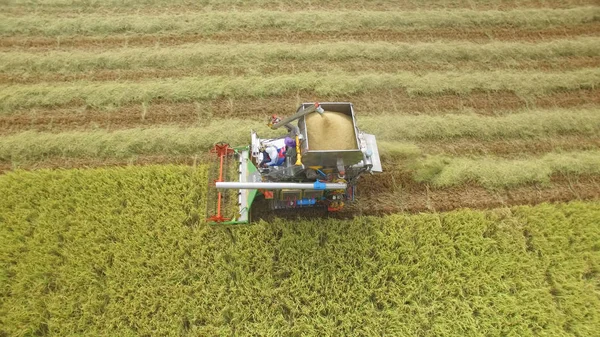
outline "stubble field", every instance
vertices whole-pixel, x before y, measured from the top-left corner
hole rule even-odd
[[[591,335],[600,328],[599,266],[600,122],[600,9],[594,1],[461,1],[306,1],[115,1],[11,0],[0,3],[0,253],[0,335],[350,335]],[[215,141],[247,145],[251,128],[267,135],[266,118],[272,114],[288,115],[301,103],[313,101],[353,101],[360,128],[378,137],[385,172],[360,181],[358,201],[343,217],[356,219],[261,223],[248,228],[210,229],[204,223],[206,152]]]

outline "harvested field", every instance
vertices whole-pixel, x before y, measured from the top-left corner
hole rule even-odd
[[[200,120],[194,127],[189,126],[184,128],[171,126],[123,129],[111,131],[106,129],[62,132],[57,133],[28,131],[3,136],[3,141],[0,145],[0,162],[29,162],[55,156],[70,158],[101,157],[106,158],[124,158],[138,155],[177,154],[193,155],[207,151],[216,141],[227,140],[234,144],[243,144],[248,136],[247,130],[264,127],[260,120],[227,119],[208,122]],[[473,141],[483,141],[509,139],[518,139],[534,141],[552,136],[577,135],[586,135],[593,139],[600,131],[600,114],[597,109],[583,109],[569,110],[555,109],[526,111],[493,117],[467,114],[463,115],[457,114],[435,116],[423,115],[399,115],[365,116],[359,119],[359,124],[366,130],[377,130],[379,139],[393,146],[394,142],[427,142],[433,140],[441,142],[457,139],[469,139]],[[276,136],[274,130],[262,134]],[[316,115],[314,121],[319,121]]]
[[[509,64],[527,60],[561,62],[567,57],[600,57],[600,38],[579,38],[537,43],[507,42],[494,42],[486,44],[480,44],[469,42],[402,43],[374,42],[369,43],[357,42],[337,42],[326,44],[300,44],[278,43],[244,44],[194,44],[170,47],[125,48],[107,51],[58,51],[43,53],[8,52],[0,54],[0,72],[13,74],[75,73],[109,69],[114,70],[157,69],[193,69],[207,65],[224,67],[241,64],[246,66],[258,63],[276,63],[286,61],[300,61],[307,62],[326,61],[333,64],[350,60],[388,62],[399,61],[425,63],[442,63],[471,62],[491,66],[485,63]]]
[[[490,188],[511,187],[531,183],[549,184],[552,175],[560,174],[579,175],[600,175],[600,151],[583,151],[552,153],[548,153],[541,157],[529,157],[525,159],[485,158],[469,158],[433,156],[414,163],[408,163],[409,166],[415,165],[414,179],[418,182],[427,182],[438,187],[454,186],[472,182]]]
[[[437,62],[383,61],[360,60],[326,61],[322,60],[316,61],[297,60],[293,61],[280,61],[275,65],[267,62],[247,64],[241,62],[229,65],[205,64],[195,68],[165,69],[158,69],[150,68],[131,70],[103,70],[71,73],[67,72],[49,73],[24,72],[18,73],[11,72],[0,76],[0,84],[31,84],[41,82],[107,81],[137,81],[142,80],[187,77],[196,74],[206,76],[221,76],[225,75],[242,76],[262,74],[267,75],[279,75],[288,73],[292,69],[311,69],[317,72],[325,72],[330,71],[351,73],[364,71],[379,72],[425,71],[434,72],[454,71],[459,70],[467,72],[497,70],[553,71],[566,71],[600,66],[600,57],[584,57],[568,57],[537,61],[509,61],[502,63],[497,63],[492,66],[473,61]]]
[[[387,89],[404,89],[409,95],[426,96],[450,93],[465,96],[475,91],[491,92],[508,91],[520,96],[531,97],[559,91],[568,91],[586,89],[595,89],[600,83],[600,68],[583,68],[574,71],[552,72],[499,70],[483,72],[432,72],[421,75],[413,72],[383,73],[356,73],[334,72],[325,77],[316,72],[303,72],[290,75],[268,76],[242,76],[236,77],[220,76],[186,77],[175,79],[162,79],[142,81],[81,82],[44,84],[0,86],[0,113],[8,113],[12,110],[35,107],[49,107],[82,104],[94,107],[107,106],[117,106],[135,103],[149,103],[159,99],[171,102],[189,102],[223,98],[239,98],[279,96],[292,95],[300,91],[308,91],[318,95],[347,95],[365,93]]]
[[[219,119],[240,118],[259,120],[281,112],[283,106],[293,111],[302,101],[300,97],[316,97],[315,93],[299,92],[292,97],[223,99],[210,100],[202,103],[163,103],[125,105],[117,108],[113,107],[90,108],[81,106],[54,108],[35,108],[15,110],[9,115],[0,115],[0,134],[9,134],[27,130],[56,132],[72,130],[107,129],[111,130],[161,124],[186,126],[208,122],[219,123]],[[390,90],[352,95],[334,95],[318,96],[324,101],[352,101],[357,110],[359,120],[364,116],[392,114],[397,115],[427,115],[460,114],[499,115],[510,114],[527,109],[580,108],[591,108],[600,104],[600,88],[565,92],[558,92],[536,97],[520,97],[511,92],[472,93],[467,96],[448,94],[429,96],[412,96],[403,91]]]
[[[517,157],[550,152],[553,150],[565,151],[582,150],[594,150],[600,148],[600,135],[585,135],[576,133],[571,135],[559,135],[545,137],[537,139],[531,139],[509,138],[475,142],[471,139],[454,140],[451,142],[440,142],[436,140],[426,140],[413,142],[425,153],[440,154],[455,156],[466,156],[473,155],[477,156],[492,155],[499,157]],[[385,146],[384,142],[381,146]]]
[[[133,12],[139,14],[157,14],[167,12],[172,13],[208,10],[226,10],[269,9],[282,11],[303,9],[308,10],[331,10],[354,9],[360,10],[367,7],[373,10],[413,10],[436,9],[450,9],[465,8],[479,10],[508,10],[516,8],[569,8],[595,5],[594,0],[546,0],[542,3],[537,0],[521,0],[517,1],[489,0],[474,2],[466,0],[432,0],[425,2],[404,2],[375,0],[357,1],[339,0],[323,2],[317,2],[309,0],[296,0],[283,2],[276,0],[265,0],[249,2],[244,2],[237,0],[224,0],[192,2],[184,0],[157,0],[138,2],[140,1],[114,1],[90,2],[86,1],[76,2],[58,0],[38,1],[34,4],[43,5],[43,10],[29,2],[17,0],[12,0],[4,2],[5,12],[12,15],[22,15],[37,12],[56,15],[78,13],[84,11],[109,14]]]
[[[413,213],[428,212],[442,212],[465,208],[486,209],[519,205],[535,205],[545,202],[559,203],[574,200],[598,200],[600,196],[600,179],[596,176],[570,176],[556,175],[551,178],[551,184],[539,184],[491,190],[475,184],[468,184],[457,187],[443,188],[437,188],[428,184],[415,184],[411,176],[397,172],[393,172],[384,179],[365,178],[360,184],[361,193],[360,202],[356,204],[356,208],[348,209],[349,217],[356,213],[377,215],[395,213],[400,211]]]
[[[595,37],[600,27],[600,22],[565,27],[538,29],[500,28],[487,29],[477,28],[456,29],[450,28],[440,28],[403,31],[395,31],[382,29],[373,31],[311,32],[301,32],[292,34],[275,29],[258,31],[217,33],[210,35],[176,35],[162,34],[98,37],[31,37],[27,36],[15,37],[0,37],[0,51],[25,50],[43,51],[69,49],[88,49],[93,48],[100,49],[155,45],[162,46],[175,46],[183,44],[203,42],[214,43],[224,42],[229,43],[242,41],[247,42],[290,42],[299,43],[347,41],[425,42],[435,42],[441,40],[460,40],[481,43],[517,40],[533,42],[572,37]]]
[[[201,4],[128,1],[110,4],[47,1],[38,9],[19,1],[7,2],[0,31],[0,87],[0,130],[4,167],[44,167],[48,163],[88,161],[135,162],[136,158],[189,158],[200,155],[216,135],[233,143],[245,143],[244,128],[253,127],[259,130],[262,118],[307,100],[352,101],[358,114],[359,126],[377,135],[392,154],[406,143],[425,155],[515,159],[561,152],[594,151],[598,146],[599,61],[597,5],[583,1],[509,2],[491,1],[475,4],[457,1],[436,1],[425,4],[378,2],[290,3],[260,2],[260,6],[240,2],[212,1]],[[308,14],[314,19],[308,25],[303,18]]]
[[[204,34],[209,35],[220,32],[250,30],[277,29],[291,33],[298,32],[333,32],[362,29],[374,30],[385,29],[400,31],[407,30],[437,28],[497,27],[501,28],[514,27],[525,29],[551,28],[564,26],[593,23],[600,10],[595,6],[564,9],[517,9],[506,11],[480,11],[465,9],[457,9],[450,12],[443,10],[403,11],[318,11],[314,12],[302,11],[272,11],[260,10],[244,12],[222,12],[216,11],[187,14],[166,14],[151,16],[128,15],[104,16],[93,14],[61,17],[59,21],[52,15],[4,16],[0,28],[0,36],[48,36],[146,34],[168,33],[173,34]],[[305,20],[309,15],[311,20]]]
[[[118,0],[96,1],[44,0],[6,0],[0,6],[0,252],[0,336],[67,335],[163,335],[167,336],[280,335],[504,336],[508,335],[591,336],[600,324],[600,299],[597,295],[600,180],[600,5],[590,0],[500,0],[360,1]],[[209,148],[217,141],[246,146],[252,128],[263,138],[282,135],[265,126],[270,115],[290,116],[301,102],[352,101],[359,129],[377,136],[384,172],[359,179],[357,201],[327,219],[285,221],[270,213],[261,215],[264,219],[247,228],[208,228],[204,222]],[[341,137],[319,123],[327,147]]]

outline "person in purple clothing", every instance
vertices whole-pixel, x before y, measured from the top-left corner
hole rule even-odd
[[[285,144],[288,149],[291,148],[295,149],[296,145],[296,141],[292,138],[288,136],[288,137],[285,138]]]

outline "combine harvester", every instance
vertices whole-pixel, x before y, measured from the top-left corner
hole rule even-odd
[[[362,174],[382,171],[375,135],[364,133],[357,128],[353,105],[346,102],[330,102],[326,103],[303,103],[292,117],[281,119],[273,114],[268,125],[271,129],[287,128],[288,133],[277,138],[260,139],[255,131],[251,131],[251,145],[242,147],[231,147],[225,143],[219,143],[211,150],[213,165],[209,175],[209,186],[207,196],[207,223],[212,224],[243,224],[251,222],[252,206],[255,199],[261,199],[262,207],[275,214],[307,214],[335,212],[343,210],[345,203],[354,201],[357,181]],[[234,162],[233,170],[228,167]]]

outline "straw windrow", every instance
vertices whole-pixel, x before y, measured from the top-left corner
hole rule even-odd
[[[276,29],[292,32],[338,32],[348,30],[365,30],[389,29],[397,31],[446,27],[487,27],[508,26],[526,29],[593,23],[600,10],[596,7],[579,7],[568,9],[518,9],[507,11],[480,11],[464,9],[403,12],[399,11],[292,11],[286,12],[259,10],[245,12],[225,11],[204,12],[189,14],[167,14],[151,16],[127,15],[98,15],[90,14],[73,17],[64,17],[58,20],[51,16],[29,15],[16,17],[0,16],[0,36],[69,36],[73,35],[90,36],[110,34],[156,34],[160,33],[179,34],[213,34],[219,32],[242,30]]]
[[[233,77],[227,76],[210,76],[152,80],[133,82],[85,82],[4,86],[0,92],[0,111],[7,113],[14,109],[41,106],[49,107],[81,102],[91,106],[109,106],[147,102],[158,99],[170,102],[188,102],[221,98],[230,98],[279,96],[299,91],[312,92],[317,95],[345,95],[387,89],[403,89],[414,95],[431,95],[449,93],[467,95],[474,91],[494,92],[499,91],[508,91],[524,96],[541,95],[560,90],[564,91],[584,89],[592,89],[600,85],[600,67],[561,72],[517,71],[503,70],[483,72],[434,72],[421,75],[413,72],[385,73],[363,73],[353,74],[341,72],[330,73],[326,76],[316,72],[307,72],[290,75]]]

